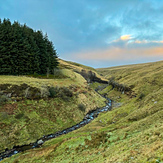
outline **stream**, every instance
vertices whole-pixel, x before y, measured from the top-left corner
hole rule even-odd
[[[41,147],[41,146],[44,142],[57,137],[68,133],[78,129],[84,126],[89,123],[99,115],[99,113],[106,111],[110,111],[112,107],[112,101],[108,98],[104,97],[107,99],[106,106],[101,108],[96,109],[91,111],[86,114],[82,121],[77,124],[73,126],[68,128],[61,131],[59,131],[53,134],[46,135],[38,139],[36,142],[28,144],[28,145],[15,146],[11,149],[6,149],[4,152],[0,153],[0,160],[1,162],[4,158],[11,157],[11,156],[16,154],[30,149],[37,148]]]

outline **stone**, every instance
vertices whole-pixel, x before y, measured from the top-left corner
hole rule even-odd
[[[8,93],[6,96],[9,98],[11,98],[12,93]]]
[[[38,145],[42,145],[44,142],[42,139],[37,142]]]

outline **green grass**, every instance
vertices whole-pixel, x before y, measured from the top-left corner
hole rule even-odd
[[[23,76],[10,76],[0,75],[0,84],[13,84],[20,85],[24,83],[29,84],[29,85],[34,87],[39,88],[47,86],[69,86],[73,84],[80,86],[81,85],[87,85],[84,83],[86,83],[85,79],[80,75],[72,71],[67,69],[63,69],[64,75],[68,77],[67,78],[61,79],[43,79],[31,77]]]
[[[63,61],[71,65],[71,66],[75,66],[89,70],[95,71],[97,70],[91,67],[80,64],[75,62],[69,61],[59,60],[61,63]]]
[[[70,133],[48,141],[39,149],[30,150],[13,156],[2,161],[3,162],[46,162],[64,163],[73,162],[83,163],[111,162],[134,163],[150,163],[163,162],[163,89],[163,62],[155,62],[157,63],[152,63],[121,67],[97,70],[101,73],[108,79],[114,76],[117,83],[124,84],[128,86],[133,85],[133,90],[137,95],[134,99],[116,90],[118,89],[111,89],[111,86],[105,87],[101,86],[100,93],[104,94],[110,97],[114,100],[114,106],[112,111],[106,113],[102,113],[94,120],[89,124],[77,130]],[[101,85],[94,83],[91,88],[97,88]],[[82,97],[80,103],[81,102],[88,97]],[[90,101],[90,103],[94,103],[94,101]],[[98,99],[94,100],[98,102]],[[117,105],[118,102],[121,105]]]
[[[58,60],[59,62],[59,67],[62,69],[68,69],[72,70],[76,72],[80,72],[79,73],[83,70],[87,71],[85,72],[92,71],[94,74],[95,72],[95,74],[97,77],[102,79],[103,80],[107,80],[100,75],[98,74],[100,73],[97,73],[96,69],[92,68],[93,67],[86,66],[81,64],[68,61],[65,61],[60,59]]]
[[[134,91],[139,94],[142,93],[148,94],[152,92],[154,90],[158,89],[163,86],[163,77],[162,79],[163,73],[163,61],[159,61],[161,62],[157,62],[142,64],[132,65],[116,67],[106,68],[98,69],[98,71],[99,73],[104,75],[105,78],[109,79],[113,77],[115,78],[114,80],[119,83],[121,84],[125,84],[125,85],[134,87],[133,90]]]
[[[76,99],[72,98],[70,102],[65,102],[65,101],[58,98],[55,99],[46,100],[32,101],[28,100],[24,101],[20,101],[15,103],[16,104],[12,115],[8,115],[5,111],[5,107],[11,107],[14,103],[10,104],[6,104],[0,108],[4,110],[2,111],[0,117],[1,127],[1,131],[0,131],[3,136],[1,136],[0,141],[1,141],[0,148],[3,149],[7,147],[10,148],[14,145],[15,145],[33,142],[39,138],[46,134],[55,133],[55,132],[73,125],[80,121],[83,117],[84,116],[82,112],[78,109]],[[6,115],[3,114],[6,113]],[[6,126],[4,127],[1,126]]]
[[[43,79],[31,77],[23,76],[0,76],[0,86],[4,84],[10,84],[10,88],[14,85],[28,84],[30,86],[35,87],[41,90],[47,88],[47,86],[51,87],[66,88],[73,93],[73,97],[65,97],[64,92],[60,92],[61,96],[53,98],[46,98],[34,100],[24,99],[19,101],[15,101],[11,100],[6,103],[1,104],[0,109],[0,149],[1,153],[5,148],[11,148],[15,145],[21,145],[30,143],[35,141],[39,138],[43,136],[69,127],[77,123],[82,120],[85,114],[89,111],[98,107],[105,105],[105,99],[100,96],[92,89],[88,87],[86,82],[84,78],[80,75],[70,70],[65,69],[64,73],[69,77],[65,79]],[[84,111],[80,110],[79,105],[83,103],[85,107]]]

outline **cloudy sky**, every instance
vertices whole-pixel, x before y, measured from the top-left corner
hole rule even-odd
[[[0,19],[8,18],[12,21],[17,20],[22,24],[26,23],[30,27],[36,30],[41,29],[43,32],[48,34],[49,38],[54,44],[57,50],[59,57],[63,59],[77,62],[97,68],[98,67],[106,67],[129,64],[140,63],[163,60],[163,0],[0,0]]]

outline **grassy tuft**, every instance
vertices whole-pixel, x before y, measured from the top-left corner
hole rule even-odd
[[[97,71],[109,80],[112,77],[114,77],[114,81],[119,84],[125,85],[131,88],[133,92],[135,92],[137,96],[132,96],[125,94],[109,85],[109,86],[100,85],[96,83],[92,84],[92,88],[99,89],[100,93],[113,99],[113,107],[112,111],[102,113],[94,120],[89,124],[81,128],[70,133],[49,141],[44,144],[42,148],[27,151],[22,154],[15,155],[10,158],[4,160],[1,162],[12,162],[16,160],[21,160],[22,163],[27,162],[54,162],[58,163],[79,162],[99,163],[108,162],[129,162],[133,163],[156,162],[163,162],[163,94],[163,61],[158,62],[128,66],[115,67],[104,69],[98,69]],[[75,97],[78,96],[78,103],[76,103],[76,107],[80,113],[73,116],[75,107],[71,111],[74,122],[82,112],[78,107],[78,105],[83,103],[86,107],[86,113],[88,107],[91,108],[95,103],[101,105],[102,98],[101,98],[90,88],[79,89],[77,83],[72,89],[74,94],[72,103],[73,105],[76,101]],[[29,112],[25,120],[34,118],[33,125],[41,123],[46,117],[52,115],[52,110],[47,110],[44,106],[48,104],[43,100],[40,106],[39,104],[39,109],[34,109],[35,112]],[[11,131],[10,125],[11,123],[4,118],[3,120],[3,124],[0,125],[2,129],[9,125],[8,129],[3,131],[7,135],[7,131]],[[57,119],[55,123],[62,124],[60,117],[63,117],[64,112],[68,117],[72,116],[66,114],[64,108],[62,113],[57,112]],[[36,110],[42,111],[46,110],[47,112],[44,118],[39,121],[39,116]],[[11,133],[10,136],[10,141],[15,140],[15,134]],[[58,104],[57,109],[64,101],[56,102]],[[68,106],[65,110],[72,109],[71,105]],[[9,121],[16,121],[12,117]],[[67,102],[66,101],[62,108],[66,106]],[[19,119],[23,124],[23,118]],[[15,132],[18,127],[19,126],[15,126]],[[47,126],[51,126],[48,121]],[[36,134],[40,132],[36,130]],[[25,110],[28,110],[29,105]],[[42,127],[38,126],[39,130]],[[37,108],[38,104],[34,107]]]

